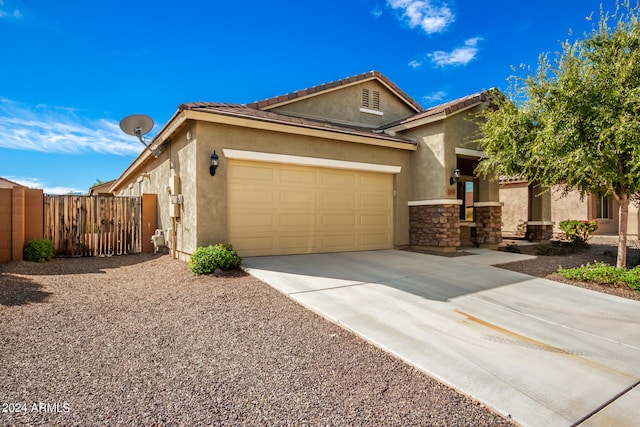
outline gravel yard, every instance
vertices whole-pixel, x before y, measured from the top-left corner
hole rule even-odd
[[[21,262],[0,265],[0,360],[3,368],[0,383],[0,425],[394,425],[431,425],[462,426],[511,425],[476,403],[311,312],[251,276],[237,274],[227,277],[194,277],[188,273],[186,264],[166,256],[137,255],[107,258],[56,259],[44,264]]]
[[[569,280],[556,273],[560,265],[564,268],[572,268],[596,261],[600,261],[615,265],[617,252],[617,240],[609,236],[594,236],[591,240],[590,248],[582,252],[564,255],[540,256],[536,259],[498,265],[498,267],[520,272],[534,276],[546,278],[554,281],[585,288],[626,298],[640,301],[640,293],[624,285],[614,286],[601,285],[596,283],[587,283]],[[638,244],[630,240],[632,247],[628,247],[627,260],[627,266],[632,267],[640,263],[640,250],[635,248]],[[519,250],[524,254],[538,255],[537,245],[519,245]]]

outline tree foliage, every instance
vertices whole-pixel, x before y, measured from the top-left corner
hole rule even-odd
[[[639,9],[626,2],[611,13],[600,9],[600,18],[591,31],[576,41],[561,43],[561,50],[554,55],[544,54],[540,56],[537,71],[523,76],[512,76],[506,96],[498,93],[492,98],[496,109],[488,109],[481,113],[479,140],[489,157],[480,163],[478,171],[486,175],[496,170],[498,174],[523,176],[546,190],[559,185],[565,192],[577,191],[583,196],[590,194],[613,197],[620,204],[620,233],[618,266],[624,265],[626,256],[626,216],[629,200],[640,191],[640,34]]]

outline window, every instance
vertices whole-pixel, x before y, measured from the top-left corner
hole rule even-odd
[[[601,196],[595,196],[595,219],[611,219],[611,197]]]
[[[462,205],[460,207],[460,215],[459,219],[462,221],[467,221],[472,222],[474,219],[474,211],[473,207],[474,203],[474,185],[473,181],[459,181],[457,184],[457,198],[462,201]]]

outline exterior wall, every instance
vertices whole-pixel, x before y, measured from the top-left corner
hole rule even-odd
[[[481,230],[474,229],[474,223],[460,222],[458,215],[460,208],[457,198],[457,186],[449,181],[461,161],[467,166],[463,172],[465,179],[474,182],[474,202],[498,204],[500,199],[498,183],[489,179],[474,176],[474,171],[471,165],[480,158],[470,155],[459,154],[455,149],[463,149],[481,152],[481,147],[469,139],[477,132],[477,125],[468,119],[482,107],[476,107],[468,111],[459,113],[442,120],[413,129],[404,135],[414,138],[419,142],[418,151],[413,154],[411,161],[411,187],[410,200],[415,203],[426,202],[432,204],[449,206],[448,201],[455,202],[456,221],[443,220],[447,227],[455,228],[444,233],[441,229],[434,235],[443,238],[444,242],[435,241],[432,233],[428,233],[428,237],[418,237],[419,246],[443,247],[456,248],[463,241],[484,245],[493,245],[501,240],[500,220],[495,218],[500,215],[501,209],[490,208],[491,223],[482,218]],[[410,234],[425,235],[424,226],[418,225],[417,218],[422,217],[429,221],[436,210],[432,208],[411,208],[412,216]]]
[[[197,247],[197,237],[196,232],[197,210],[195,157],[197,141],[195,141],[195,127],[193,122],[189,122],[172,137],[170,142],[156,160],[152,156],[130,180],[122,184],[116,193],[123,196],[140,195],[140,190],[144,194],[155,194],[157,198],[157,229],[169,230],[169,247],[175,249],[177,257],[181,251],[190,255]],[[182,195],[183,204],[177,206],[177,217],[170,217],[171,195]],[[174,175],[180,179],[174,180]]]
[[[456,199],[455,187],[449,185],[449,176],[445,171],[447,164],[447,153],[445,148],[444,131],[444,125],[441,121],[426,128],[422,128],[408,132],[404,135],[418,140],[418,150],[413,153],[411,160],[411,187],[410,200],[433,200]]]
[[[228,148],[241,150],[369,163],[399,166],[403,169],[400,174],[395,175],[394,183],[396,192],[394,200],[394,247],[405,247],[409,245],[409,232],[408,193],[410,182],[409,176],[411,151],[310,137],[203,122],[197,122],[197,151],[194,157],[196,161],[195,166],[198,198],[197,207],[198,213],[196,227],[198,231],[197,246],[228,242],[227,217],[228,213],[227,200],[228,161],[224,156],[223,149]],[[209,171],[210,157],[215,149],[219,157],[219,166],[215,176],[210,176]]]
[[[628,222],[628,236],[637,240],[640,236],[640,210],[638,205],[634,203],[629,203]],[[613,216],[617,219],[617,203],[616,207],[613,212]]]
[[[550,200],[551,219],[554,223],[551,229],[553,234],[557,235],[561,233],[559,226],[560,222],[567,219],[582,220],[596,220],[598,224],[598,230],[593,234],[598,235],[617,235],[619,227],[618,210],[620,205],[613,199],[611,205],[611,219],[595,219],[595,199],[592,195],[582,199],[577,191],[563,195],[561,191],[557,189],[551,193]],[[500,200],[504,202],[502,231],[506,234],[513,234],[518,224],[522,223],[527,217],[528,207],[528,188],[526,182],[502,184],[500,188]],[[628,236],[632,238],[638,238],[640,227],[640,209],[632,203],[629,205]],[[548,230],[544,230],[548,235]]]
[[[500,200],[504,203],[502,211],[502,230],[504,234],[516,236],[519,232],[524,232],[524,228],[519,229],[519,226],[525,227],[528,217],[528,182],[514,182],[501,185],[499,189],[499,194]]]
[[[354,124],[375,127],[401,119],[416,113],[413,109],[403,102],[392,92],[376,80],[371,80],[347,87],[339,87],[335,90],[278,107],[272,110],[279,113],[295,115],[300,117],[330,120],[337,123]],[[380,91],[380,111],[383,115],[361,112],[362,102],[362,88],[369,88],[371,95],[373,91]]]

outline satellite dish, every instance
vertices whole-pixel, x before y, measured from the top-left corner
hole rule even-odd
[[[146,148],[150,150],[156,159],[162,150],[162,146],[151,150],[150,145],[153,140],[146,142],[143,136],[149,132],[153,128],[154,122],[150,117],[142,114],[135,114],[123,118],[120,122],[120,127],[123,132],[130,135],[135,136],[144,144]]]
[[[126,117],[121,120],[120,125],[121,130],[127,134],[141,138],[141,136],[147,134],[153,127],[153,120],[149,117],[145,115],[141,114],[135,114]]]

